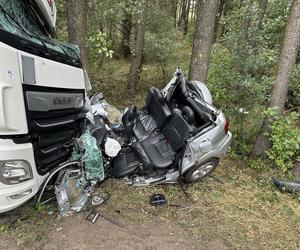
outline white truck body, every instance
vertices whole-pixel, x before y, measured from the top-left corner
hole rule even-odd
[[[65,49],[59,54],[55,51],[47,48],[47,53],[43,56],[41,45],[34,45],[30,41],[17,36],[13,33],[2,28],[0,23],[0,140],[0,213],[14,209],[27,201],[36,194],[51,168],[55,167],[67,158],[73,145],[70,145],[71,137],[79,133],[77,130],[83,119],[80,115],[84,105],[85,89],[88,79],[79,62],[73,63],[66,60]],[[56,7],[54,1],[48,0],[31,0],[32,4],[38,7],[50,28],[55,26],[56,18]],[[62,135],[63,128],[70,133],[68,138]],[[10,19],[3,7],[0,11],[4,11],[6,23]],[[47,113],[53,118],[47,120]],[[63,45],[57,45],[58,49]],[[1,5],[5,1],[0,1]]]

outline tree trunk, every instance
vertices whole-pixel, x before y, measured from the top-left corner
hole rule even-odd
[[[178,0],[173,0],[172,4],[173,16],[174,22],[174,26],[176,29],[177,22],[177,18],[178,4]]]
[[[217,15],[215,23],[214,32],[213,42],[211,43],[215,43],[216,42],[218,33],[220,20],[224,12],[227,0],[220,0],[220,2]]]
[[[225,1],[223,8],[223,13],[221,14],[225,17],[227,13],[228,9],[230,9],[230,1],[226,0]],[[226,27],[225,28],[225,24],[222,23],[221,27],[219,28],[220,30],[220,37],[221,39],[224,35],[226,31],[225,29]]]
[[[197,7],[197,14],[196,25],[193,44],[189,73],[189,80],[195,80],[206,81],[208,72],[210,55],[213,37],[215,21],[218,8],[219,0],[209,0],[211,1],[203,0],[198,0]]]
[[[299,49],[300,39],[300,0],[294,0],[291,7],[291,11],[286,28],[285,35],[281,52],[280,57],[278,62],[277,75],[274,87],[273,88],[270,103],[270,107],[278,107],[279,114],[283,112],[287,96],[288,88],[288,83],[294,67],[297,55]],[[264,153],[271,145],[266,136],[262,135],[264,131],[268,130],[269,126],[266,121],[264,121],[260,135],[257,137],[254,148],[253,153],[254,156],[260,155]]]
[[[247,50],[246,48],[248,40],[248,32],[250,24],[250,18],[248,14],[247,16],[248,10],[252,5],[253,1],[254,0],[240,0],[240,7],[245,9],[245,14],[242,20],[242,24],[239,36],[238,46],[238,50],[237,52],[239,56],[239,60],[237,60],[235,65],[236,69],[237,72],[242,75],[245,74],[245,59],[247,56]]]
[[[184,23],[186,18],[187,6],[187,1],[189,0],[183,0],[182,4],[181,15],[180,14],[178,25],[179,29],[183,31],[184,27]]]
[[[261,27],[262,21],[265,15],[268,3],[268,0],[260,0],[259,3],[259,11],[257,19],[257,29],[258,31]]]
[[[188,31],[189,17],[190,12],[190,8],[191,0],[186,0],[188,1],[187,5],[186,14],[183,27],[183,35],[187,35]]]
[[[197,3],[198,2],[196,2],[193,0],[191,0],[191,18],[189,19],[194,20],[195,20],[195,11]]]
[[[285,32],[285,36],[278,65],[277,76],[275,84],[272,93],[270,104],[271,107],[277,106],[280,112],[283,112],[287,95],[288,87],[288,83],[294,67],[299,47],[300,39],[300,0],[294,0],[293,3],[290,16],[289,17],[287,27]]]
[[[130,44],[130,40],[132,28],[132,16],[130,6],[130,2],[126,0],[123,12],[122,29],[122,38],[120,51],[124,58],[128,58],[131,54]]]
[[[268,3],[268,0],[260,0],[259,3],[259,7],[258,14],[256,19],[256,23],[253,29],[253,32],[254,38],[251,39],[250,43],[251,47],[257,51],[256,46],[257,43],[255,34],[261,29],[263,19],[265,15]]]
[[[182,9],[183,2],[186,0],[179,0],[178,5],[179,8],[178,9],[177,17],[178,15],[178,21],[176,26],[179,27],[180,27],[180,23],[182,12],[183,7]]]
[[[142,11],[140,21],[138,25],[137,35],[136,44],[136,50],[131,66],[128,80],[131,88],[131,89],[133,96],[136,92],[137,84],[138,86],[139,75],[142,69],[142,61],[144,45],[144,38],[146,22],[147,13],[148,5],[148,0],[144,0],[143,3]]]
[[[247,41],[248,35],[248,31],[250,23],[250,19],[248,15],[245,15],[242,22],[242,26],[240,34],[240,39],[242,43],[245,43]],[[252,4],[253,0],[241,0],[240,5],[241,3],[241,7],[250,8]]]
[[[88,68],[88,64],[86,48],[86,29],[85,25],[86,21],[85,10],[85,0],[67,0],[67,11],[68,27],[68,31],[69,41],[72,43],[78,44],[80,48],[80,54],[82,63],[85,68]]]

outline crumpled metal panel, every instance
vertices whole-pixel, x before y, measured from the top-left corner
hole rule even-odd
[[[81,176],[83,170],[65,169],[60,172],[57,180],[55,186],[55,191],[57,202],[60,212],[62,216],[67,216],[71,214],[69,213],[76,212],[80,212],[84,207],[87,203],[92,192],[92,187],[86,185],[85,177]]]

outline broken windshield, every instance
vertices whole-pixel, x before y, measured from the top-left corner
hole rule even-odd
[[[45,23],[39,14],[35,4],[32,0],[9,0],[11,1],[4,0],[0,0],[0,29],[8,32],[20,37],[28,40],[33,43],[44,47],[44,52],[49,54],[49,49],[54,54],[60,53],[64,55],[65,59],[72,63],[78,63],[79,59],[79,50],[78,46],[58,41],[52,37],[53,33],[47,27]]]

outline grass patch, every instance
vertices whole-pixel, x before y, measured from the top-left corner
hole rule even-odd
[[[136,222],[145,223],[155,217],[174,222],[183,227],[196,239],[201,239],[205,230],[212,237],[221,237],[230,246],[234,248],[246,248],[255,247],[267,249],[288,249],[300,247],[299,235],[300,231],[300,211],[298,198],[285,193],[281,193],[273,187],[270,178],[259,179],[255,178],[255,172],[247,168],[240,167],[238,163],[226,159],[214,174],[222,183],[211,178],[206,178],[203,182],[189,186],[188,191],[191,195],[190,199],[185,198],[178,185],[172,185],[142,188],[130,187],[120,181],[111,181],[102,188],[112,193],[110,201],[100,209],[113,215],[113,210],[120,210],[123,215]],[[162,193],[166,195],[169,203],[189,205],[185,208],[178,208],[170,206],[159,208],[149,206],[149,198],[152,193]]]
[[[0,233],[9,236],[15,240],[18,246],[28,246],[40,242],[45,239],[49,232],[49,228],[54,222],[53,218],[48,216],[47,211],[54,209],[57,209],[53,206],[40,205],[35,206],[33,201],[29,201],[29,202],[19,208],[5,214],[1,215],[0,220]]]

